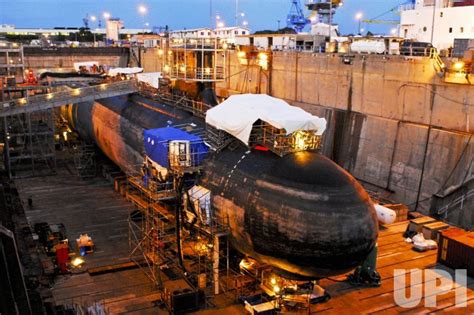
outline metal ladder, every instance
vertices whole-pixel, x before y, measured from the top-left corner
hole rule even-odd
[[[433,65],[435,70],[438,74],[440,76],[444,76],[444,75],[446,71],[446,66],[440,56],[437,49],[435,48],[431,48],[430,51],[430,59],[433,60],[434,64]]]

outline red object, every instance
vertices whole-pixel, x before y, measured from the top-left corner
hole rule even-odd
[[[455,7],[466,6],[474,6],[474,0],[466,0],[462,1],[459,1],[453,2],[453,6]]]
[[[269,151],[269,149],[265,147],[258,145],[254,147],[255,150],[260,151]]]
[[[57,263],[59,267],[61,273],[65,273],[68,271],[67,268],[67,264],[69,261],[69,249],[67,244],[59,244],[57,245],[56,246],[56,255]]]
[[[474,232],[467,232],[461,229],[455,228],[450,228],[440,232],[440,237],[437,261],[445,265],[454,269],[467,269],[468,276],[474,276],[474,264],[471,263],[474,259]]]
[[[37,80],[32,70],[29,70],[27,74],[26,80],[28,84],[37,84]]]

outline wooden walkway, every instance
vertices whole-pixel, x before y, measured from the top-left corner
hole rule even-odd
[[[444,293],[437,296],[437,308],[425,308],[425,301],[424,297],[418,306],[411,308],[404,308],[396,305],[394,298],[394,269],[432,269],[436,268],[446,270],[454,277],[453,270],[436,263],[437,251],[433,250],[421,253],[411,250],[412,245],[405,242],[402,235],[407,226],[408,221],[393,224],[381,229],[378,241],[379,250],[377,262],[377,269],[382,278],[382,286],[377,288],[356,288],[345,282],[335,282],[345,280],[345,275],[321,281],[321,285],[331,294],[332,298],[326,303],[312,306],[311,314],[383,314],[383,315],[404,313],[417,314],[429,313],[442,314],[446,313],[453,314],[474,314],[474,278],[468,278],[467,285],[467,308],[455,308],[455,289],[446,287]],[[425,280],[421,283],[414,283],[417,287],[424,286]],[[410,282],[407,276],[406,287],[410,286]],[[409,288],[406,291],[406,296],[410,296]]]

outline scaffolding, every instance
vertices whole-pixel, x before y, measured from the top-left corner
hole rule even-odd
[[[201,169],[198,157],[183,158],[182,153],[170,147],[169,168],[161,174],[153,161],[146,157],[141,173],[128,176],[126,197],[134,204],[136,209],[129,218],[129,230],[130,258],[143,269],[145,273],[156,286],[163,291],[165,302],[170,299],[167,283],[180,279],[185,280],[194,292],[205,292],[206,306],[212,306],[214,297],[228,289],[229,269],[229,246],[227,222],[222,222],[212,211],[210,190],[195,185]]]
[[[321,136],[317,135],[314,130],[302,130],[287,134],[285,129],[279,129],[265,122],[258,120],[253,126],[249,141],[249,147],[262,146],[282,157],[288,154],[304,151],[321,149]],[[229,146],[235,139],[231,135],[208,124],[206,126],[208,142],[215,151],[218,152]]]
[[[23,46],[19,44],[15,43],[0,43],[0,77],[4,78],[5,82],[3,82],[3,78],[0,82],[1,87],[14,86],[16,82],[23,82],[24,65],[24,61]]]
[[[173,80],[180,80],[202,82],[217,82],[225,80],[226,76],[226,58],[228,45],[226,41],[217,37],[207,38],[188,38],[182,37],[180,38],[170,38],[166,41],[162,41],[158,54],[163,72],[165,76]]]
[[[96,154],[96,149],[95,145],[86,143],[87,142],[82,141],[78,146],[74,148],[74,163],[76,170],[78,174],[81,179],[93,178],[97,175]]]
[[[11,178],[25,177],[54,172],[56,167],[55,140],[55,128],[54,111],[51,109],[41,111],[21,114],[3,117],[1,130],[4,147],[4,162],[5,168]]]

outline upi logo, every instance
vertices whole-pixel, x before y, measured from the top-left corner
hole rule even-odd
[[[442,300],[449,299],[454,300],[456,307],[467,307],[467,272],[464,268],[456,270],[454,280],[451,274],[444,270],[440,269],[427,269],[423,270],[419,269],[394,269],[394,300],[397,305],[404,308],[413,308],[419,306],[424,296],[424,306],[428,308],[437,307],[437,296],[446,295]],[[453,297],[451,291],[455,291]]]

